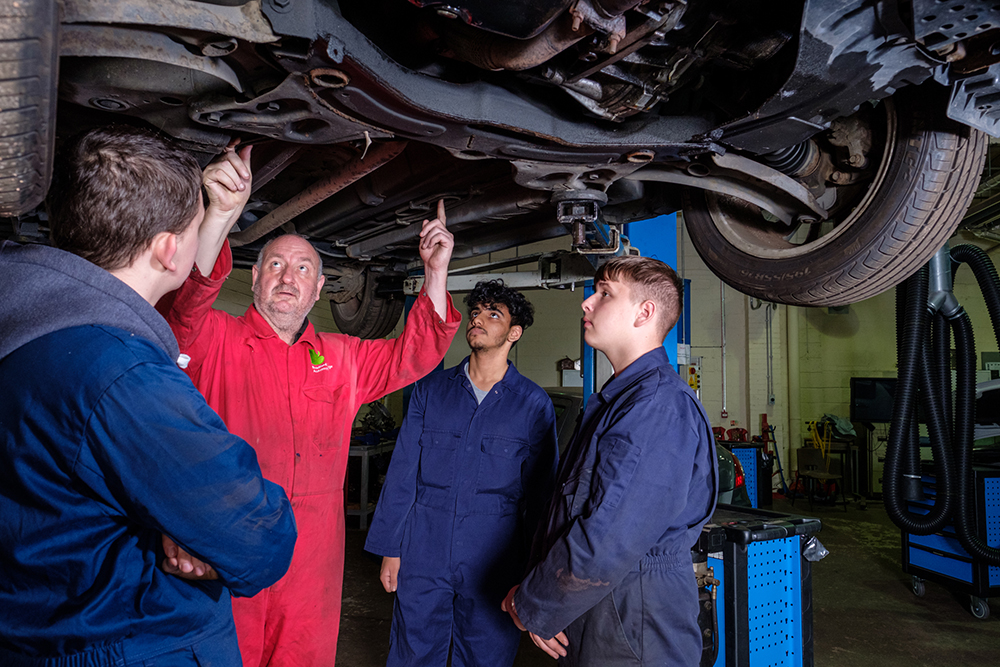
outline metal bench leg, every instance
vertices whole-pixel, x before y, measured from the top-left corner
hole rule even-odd
[[[360,511],[360,530],[366,530],[368,521],[368,494],[369,472],[369,456],[366,450],[361,456],[361,474],[360,503],[359,507]]]

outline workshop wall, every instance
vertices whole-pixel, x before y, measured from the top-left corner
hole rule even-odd
[[[814,308],[792,308],[796,334],[790,338],[788,355],[799,360],[797,368],[790,369],[790,373],[796,373],[799,392],[799,409],[792,414],[793,449],[800,447],[812,437],[806,422],[820,420],[826,413],[850,419],[850,377],[896,377],[895,292],[891,290],[872,298],[840,309]],[[870,457],[871,482],[879,489],[877,481],[882,475],[877,453]],[[872,438],[873,448],[879,445],[878,437],[886,434],[889,425],[876,425]],[[856,434],[864,441],[866,434],[860,431]],[[794,470],[798,462],[790,456]]]
[[[679,221],[678,272],[691,281],[692,355],[702,358],[702,401],[713,425],[729,428],[735,425],[759,433],[759,415],[766,412],[770,424],[775,426],[780,454],[786,473],[798,466],[792,454],[810,435],[806,423],[829,413],[849,418],[850,377],[896,377],[895,298],[893,290],[842,309],[810,308],[779,306],[771,312],[773,406],[769,401],[767,382],[766,306],[722,285],[699,258]],[[956,277],[955,293],[970,315],[976,336],[977,368],[982,351],[998,351],[988,312],[971,271],[964,266]],[[722,306],[725,301],[726,392],[723,406],[722,355]],[[952,244],[971,242],[986,248],[981,240],[962,234]],[[876,428],[875,437],[887,434],[888,424]],[[879,464],[873,460],[877,480]],[[729,416],[721,417],[724,406]]]
[[[896,355],[895,290],[891,290],[838,311],[823,308],[795,309],[799,317],[798,355],[801,360],[799,371],[803,420],[813,419],[825,412],[831,412],[845,417],[849,416],[849,378],[854,377],[893,377],[897,375]],[[964,266],[956,276],[955,293],[970,316],[976,337],[977,357],[981,351],[997,351],[997,345],[984,301],[971,271]]]
[[[850,377],[892,377],[896,376],[895,291],[891,290],[873,298],[838,309],[816,308],[793,308],[799,321],[798,336],[790,352],[796,352],[799,359],[800,416],[803,422],[798,424],[800,432],[804,432],[806,421],[817,420],[828,412],[848,419],[850,410]]]
[[[789,431],[790,397],[786,338],[789,308],[761,303],[723,284],[701,260],[690,241],[679,214],[678,219],[678,260],[676,268],[681,277],[691,281],[690,305],[692,357],[701,357],[701,400],[713,426],[746,428],[753,436],[761,432],[761,414],[766,414],[769,424],[775,428],[778,452],[787,475],[789,445],[794,438]],[[771,387],[769,391],[767,328],[768,316],[771,322]],[[723,386],[723,310],[725,314],[725,382]],[[722,417],[724,406],[727,416]]]

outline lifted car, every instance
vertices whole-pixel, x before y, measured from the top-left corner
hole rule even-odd
[[[363,336],[383,336],[399,319],[402,279],[416,266],[418,225],[443,197],[460,258],[570,234],[573,252],[592,260],[630,251],[622,225],[681,209],[694,245],[710,268],[735,289],[762,299],[795,305],[840,305],[867,298],[899,283],[926,261],[956,230],[980,178],[988,133],[997,135],[1000,110],[1000,4],[965,0],[223,0],[0,0],[0,215],[12,217],[3,235],[27,241],[45,239],[44,198],[49,186],[53,148],[61,138],[96,125],[123,122],[152,126],[176,138],[207,163],[235,138],[255,144],[253,197],[230,241],[244,266],[270,234],[291,229],[308,237],[328,260],[332,310],[342,331]]]

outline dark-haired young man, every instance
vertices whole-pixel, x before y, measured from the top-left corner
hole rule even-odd
[[[661,343],[680,315],[682,283],[673,270],[658,260],[632,256],[614,259],[597,270],[594,294],[583,303],[586,342],[607,355],[615,374],[589,401],[574,438],[567,451],[556,480],[560,491],[551,501],[544,533],[536,542],[541,550],[531,557],[537,563],[520,585],[511,590],[503,604],[519,628],[530,630],[534,643],[566,666],[609,667],[627,666],[688,667],[699,664],[702,644],[697,621],[699,601],[689,552],[714,510],[717,489],[716,456],[708,418],[696,397],[671,366]]]
[[[396,592],[388,666],[446,665],[450,645],[454,667],[510,665],[514,661],[520,634],[498,606],[508,588],[523,576],[531,540],[546,499],[551,495],[557,449],[553,403],[540,387],[520,375],[506,357],[533,319],[533,308],[521,294],[498,281],[480,282],[465,300],[470,310],[466,336],[472,354],[456,367],[433,374],[416,384],[366,542],[366,550],[384,557],[380,577],[387,592]]]
[[[0,665],[11,666],[213,665],[235,667],[241,664],[230,601],[231,594],[251,596],[278,580],[290,565],[296,533],[290,502],[280,487],[263,479],[252,447],[228,430],[177,365],[179,350],[171,329],[153,307],[160,297],[179,286],[192,270],[202,220],[230,214],[224,196],[206,212],[201,197],[202,171],[188,152],[152,134],[125,128],[106,128],[90,132],[68,147],[58,163],[50,222],[55,247],[0,245],[0,439]],[[231,167],[217,164],[208,170],[210,187],[219,188],[214,179]]]

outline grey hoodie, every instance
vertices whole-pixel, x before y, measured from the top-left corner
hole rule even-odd
[[[100,267],[71,253],[45,246],[23,246],[5,241],[0,244],[0,360],[31,341],[56,331],[83,325],[104,325],[118,328],[144,338],[159,346],[175,361],[178,357],[179,351],[177,342],[167,323],[153,307],[128,285]]]

